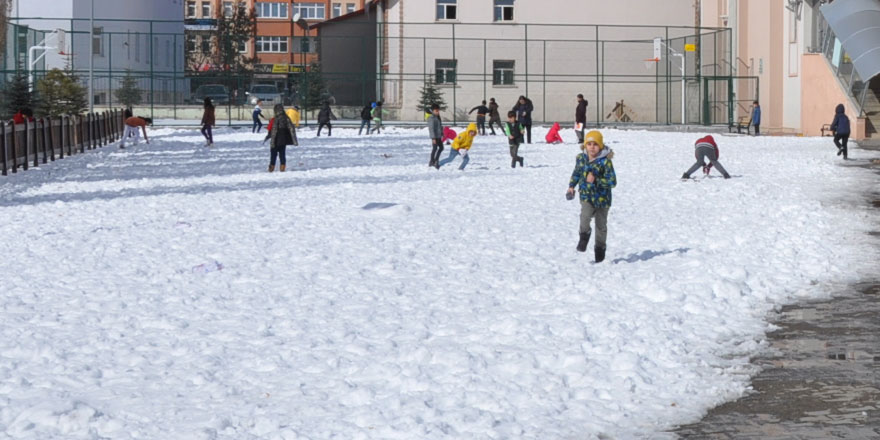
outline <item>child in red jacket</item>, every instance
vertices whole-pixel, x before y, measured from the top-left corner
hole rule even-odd
[[[708,175],[713,165],[721,173],[725,179],[730,178],[730,176],[721,164],[718,162],[719,152],[718,147],[714,139],[711,134],[699,139],[695,143],[695,152],[696,162],[682,175],[682,179],[689,179],[691,174],[697,171],[698,169],[703,168],[704,173]],[[704,162],[707,158],[709,162],[708,165]]]

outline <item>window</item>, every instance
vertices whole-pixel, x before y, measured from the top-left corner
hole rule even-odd
[[[514,71],[514,61],[510,60],[493,60],[493,85],[513,85]]]
[[[166,39],[165,42],[166,62],[166,66],[171,67],[172,65],[173,60],[171,52],[171,41],[168,39]]]
[[[355,7],[356,7],[355,3],[346,3],[346,13],[350,13],[355,12]]]
[[[153,37],[153,41],[151,45],[151,49],[152,55],[149,62],[158,64],[159,54],[159,50],[158,37]]]
[[[194,1],[189,1],[187,2],[186,15],[187,17],[194,18],[196,15],[196,2]]]
[[[456,80],[456,70],[457,60],[439,60],[435,60],[436,84],[455,84]]]
[[[341,3],[333,3],[332,6],[332,16],[333,18],[337,17],[341,15],[342,5]]]
[[[288,15],[288,3],[276,3],[256,3],[256,9],[257,17],[261,18],[265,18],[286,19]]]
[[[299,12],[302,18],[307,19],[325,19],[325,3],[294,3],[293,8],[294,14]]]
[[[212,17],[211,10],[211,5],[209,1],[202,1],[201,6],[202,18],[208,18]]]
[[[247,51],[247,41],[242,40],[244,41],[238,41],[238,52],[241,53],[246,53]]]
[[[211,52],[211,38],[207,36],[202,36],[201,39],[201,52],[206,54]]]
[[[293,37],[292,53],[315,53],[316,40],[314,37],[310,38],[304,37]]]
[[[457,19],[457,0],[437,0],[437,20],[453,20]]]
[[[286,53],[288,50],[288,42],[287,37],[273,36],[256,37],[256,52],[282,52]]]
[[[514,17],[514,0],[494,0],[494,21],[513,21]]]
[[[92,54],[98,56],[104,56],[103,50],[102,39],[103,27],[94,27],[93,29],[92,50]]]
[[[197,47],[197,39],[195,35],[186,35],[186,51],[189,52],[195,52]]]
[[[233,5],[231,1],[224,1],[223,4],[223,12],[224,16],[228,17],[232,16],[234,11],[233,9]]]
[[[140,61],[140,57],[141,35],[136,33],[135,38],[135,61],[138,62]]]
[[[127,56],[127,60],[131,61],[131,34],[130,30],[128,31],[127,32],[126,41],[124,44],[125,48],[126,46]]]

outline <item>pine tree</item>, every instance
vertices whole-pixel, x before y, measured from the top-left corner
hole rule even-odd
[[[29,84],[27,75],[21,72],[12,77],[10,81],[6,83],[3,93],[3,114],[7,119],[19,111],[25,109],[33,109],[35,104],[33,95],[29,88]]]
[[[239,51],[256,35],[256,24],[257,20],[255,8],[248,9],[244,0],[237,0],[233,6],[231,15],[227,16],[223,10],[218,10],[217,24],[214,37],[217,43],[216,62],[223,70],[241,74],[252,70],[256,61],[256,57],[247,57],[246,52]]]
[[[430,112],[433,104],[438,104],[441,110],[446,110],[447,106],[443,98],[441,93],[437,88],[432,78],[429,77],[424,84],[420,91],[420,97],[417,110],[424,112]]]
[[[303,104],[306,110],[319,107],[328,97],[327,86],[323,76],[320,64],[313,62],[306,73],[300,77],[302,82],[299,89],[306,91],[303,95]]]
[[[131,108],[141,103],[142,101],[142,91],[138,88],[136,79],[132,74],[130,70],[127,70],[125,75],[120,82],[120,87],[114,93],[118,101],[123,104],[127,108]]]
[[[37,116],[43,116],[58,117],[63,115],[80,114],[88,108],[86,88],[81,85],[77,76],[70,71],[66,72],[56,68],[48,72],[45,77],[38,81],[36,88],[40,99],[37,108]]]

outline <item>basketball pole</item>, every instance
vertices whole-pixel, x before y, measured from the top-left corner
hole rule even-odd
[[[89,61],[89,78],[88,82],[89,108],[89,113],[93,113],[94,109],[94,93],[93,87],[94,77],[94,0],[91,0],[90,27],[89,35],[90,37],[88,45]]]

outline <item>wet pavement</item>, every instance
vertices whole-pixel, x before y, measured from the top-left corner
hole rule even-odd
[[[878,278],[837,292],[832,299],[784,306],[773,320],[779,329],[767,335],[771,349],[751,361],[763,370],[752,379],[752,392],[736,401],[727,403],[711,410],[700,422],[680,427],[673,432],[683,439],[753,439],[776,440],[851,439],[880,439],[880,268]],[[880,194],[869,194],[871,204],[880,210]],[[872,143],[860,147],[880,152],[880,146]],[[880,174],[880,163],[866,163]],[[872,235],[880,236],[880,224]]]

